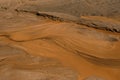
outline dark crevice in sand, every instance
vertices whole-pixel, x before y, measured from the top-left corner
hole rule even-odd
[[[0,6],[0,8],[4,10],[8,10],[8,8],[6,7]]]
[[[120,22],[115,20],[119,20],[120,16],[120,9],[119,5],[120,0],[80,0],[0,0],[0,14],[1,16],[0,25],[1,23],[0,32],[0,80],[58,80],[78,80],[78,75],[74,70],[80,73],[80,80],[104,80],[102,79],[111,80],[120,80],[120,75],[119,77],[120,69],[120,55],[119,57],[120,49],[119,51],[120,43]],[[51,60],[45,57],[51,57]],[[58,58],[60,62],[56,62]],[[31,56],[35,54],[37,56]],[[64,63],[62,66],[61,62]],[[70,66],[72,69],[69,70]],[[39,55],[45,56],[43,57]],[[52,58],[56,58],[55,60]]]
[[[97,29],[111,32],[120,33],[120,29],[119,28],[120,24],[116,25],[118,24],[112,24],[104,22],[96,21],[87,20],[82,18],[80,18],[74,17],[77,19],[72,19],[74,20],[70,19],[62,18],[57,16],[57,13],[56,15],[52,15],[48,13],[50,12],[46,13],[48,12],[45,13],[43,12],[29,11],[25,10],[21,10],[15,9],[15,11],[20,12],[26,12],[34,14],[38,16],[42,17],[55,21],[65,22],[74,23],[80,25],[85,25],[85,26]],[[111,26],[113,27],[110,27]]]
[[[21,10],[15,9],[15,11],[20,12],[26,12],[34,14],[38,16],[50,19],[54,21],[58,21],[63,22],[66,20],[64,19],[59,17],[53,16],[55,15],[51,15],[44,13],[42,13],[34,11]],[[69,20],[68,19],[68,21],[69,21]]]
[[[113,24],[100,21],[93,21],[89,20],[81,19],[78,24],[84,25],[88,27],[92,27],[93,28],[102,30],[107,31],[113,32],[120,33],[120,29],[119,28],[120,24],[116,25],[118,24]],[[112,27],[111,28],[111,26],[112,26]]]

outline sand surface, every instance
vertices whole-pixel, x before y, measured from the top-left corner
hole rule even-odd
[[[95,0],[41,0],[0,0],[0,58],[0,80],[120,80],[120,9],[119,11],[120,5],[120,0],[103,0],[99,1]]]

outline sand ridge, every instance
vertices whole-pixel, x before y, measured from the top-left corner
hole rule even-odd
[[[40,0],[25,0],[27,1],[19,0],[15,0],[14,2],[11,0],[1,0],[0,7],[0,38],[0,80],[33,80],[37,79],[42,80],[119,80],[120,68],[120,28],[119,16],[116,20],[115,16],[119,15],[119,0],[111,0],[101,1],[97,2],[97,0],[60,0],[56,1],[52,0],[38,1]],[[104,10],[99,7],[103,6]],[[11,5],[15,3],[17,5]],[[68,8],[66,7],[70,7],[70,11]],[[62,3],[66,1],[63,5]],[[111,3],[113,5],[110,7]]]

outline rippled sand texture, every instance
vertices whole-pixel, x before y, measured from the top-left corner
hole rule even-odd
[[[101,1],[93,0],[0,0],[0,58],[0,80],[120,80],[120,9],[119,11],[120,5],[120,0],[99,0]]]

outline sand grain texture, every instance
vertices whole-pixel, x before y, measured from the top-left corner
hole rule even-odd
[[[99,1],[95,0],[46,0],[6,0],[0,0],[0,58],[0,80],[119,80],[120,78],[120,9],[119,11],[120,5],[120,0],[103,0]]]

